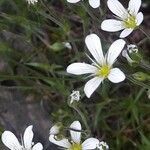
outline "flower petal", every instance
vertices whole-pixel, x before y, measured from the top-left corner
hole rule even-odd
[[[72,74],[79,75],[93,73],[95,73],[97,69],[96,67],[85,63],[72,63],[74,64],[70,64],[67,68],[67,72]]]
[[[31,149],[32,145],[33,135],[33,130],[32,132],[33,126],[32,125],[30,126],[28,126],[25,131],[24,134],[23,138],[24,142],[24,145],[26,149]]]
[[[120,37],[120,38],[124,38],[128,36],[128,35],[132,33],[133,29],[125,29],[121,32]]]
[[[32,149],[33,150],[43,150],[43,145],[40,143],[38,143],[34,145]]]
[[[125,26],[121,25],[123,24],[122,21],[120,21],[113,19],[106,19],[108,20],[104,20],[101,25],[101,29],[105,31],[114,32],[119,31],[125,28],[123,27]]]
[[[51,135],[57,135],[59,133],[60,127],[60,125],[59,127],[56,123],[55,125],[51,127],[50,132]]]
[[[111,68],[110,75],[109,73],[108,78],[111,82],[116,83],[123,82],[121,81],[125,80],[125,74],[118,68],[113,68],[112,70]]]
[[[80,1],[81,0],[67,0],[67,2],[72,3],[76,3]]]
[[[49,141],[52,143],[61,147],[69,149],[71,146],[71,145],[68,140],[69,139],[65,139],[65,138],[61,140],[57,140],[55,139],[55,135],[50,135],[49,137]]]
[[[143,13],[141,12],[139,12],[136,17],[138,27],[143,21],[144,19]]]
[[[125,45],[125,41],[121,39],[118,40],[114,41],[116,42],[113,42],[108,51],[107,56],[107,62],[109,66],[111,66],[117,58],[121,52]]]
[[[81,139],[81,132],[79,132],[82,130],[81,125],[79,121],[74,121],[70,126],[70,128],[76,130],[80,130],[78,131],[76,131],[70,130],[71,138],[73,141],[73,142],[78,143],[80,143]]]
[[[85,39],[85,41],[86,45],[90,52],[97,62],[97,63],[102,64],[103,64],[104,60],[104,58],[102,50],[101,42],[99,37],[95,34],[92,34],[88,35]]]
[[[82,150],[87,150],[96,149],[97,145],[99,144],[99,140],[95,138],[90,138],[86,140],[82,143]]]
[[[121,3],[117,0],[108,0],[107,4],[109,8],[114,14],[122,19],[126,18],[126,17],[128,14],[127,10],[125,9]]]
[[[21,146],[18,140],[15,135],[11,132],[9,131],[5,131],[2,135],[1,137],[2,141],[9,149],[14,150],[20,150],[21,148]]]
[[[90,98],[93,93],[98,87],[103,80],[104,79],[99,77],[95,77],[93,78],[86,83],[84,89],[84,91],[87,97]]]
[[[100,6],[100,0],[89,0],[89,4],[92,6],[90,7],[97,8]]]
[[[141,0],[130,0],[129,3],[128,10],[130,14],[138,15],[137,14],[141,6]]]

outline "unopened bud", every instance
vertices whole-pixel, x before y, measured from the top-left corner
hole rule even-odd
[[[100,144],[97,145],[97,149],[102,150],[108,150],[109,148],[109,147],[106,142],[102,141],[98,143]]]
[[[133,74],[133,77],[137,80],[141,81],[145,81],[149,79],[150,77],[148,74],[141,72],[137,72]]]
[[[79,101],[81,96],[79,91],[75,91],[73,90],[70,96],[70,103],[71,105],[74,101],[78,102]]]
[[[136,45],[130,44],[131,45],[127,45],[127,49],[123,50],[122,54],[123,58],[124,56],[130,64],[139,64],[142,58],[140,54],[138,52],[138,47]]]

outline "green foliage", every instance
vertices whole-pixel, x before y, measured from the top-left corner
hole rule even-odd
[[[24,0],[0,0],[0,53],[1,59],[7,62],[7,69],[0,70],[0,81],[11,80],[16,81],[16,88],[18,88],[31,93],[36,91],[39,96],[47,96],[49,100],[46,106],[52,109],[48,111],[49,115],[53,117],[53,122],[63,122],[63,124],[70,124],[71,121],[77,120],[81,120],[84,125],[84,128],[90,128],[93,136],[104,139],[109,145],[111,150],[150,150],[150,138],[149,134],[150,130],[149,122],[150,108],[150,104],[147,95],[147,89],[150,89],[150,77],[149,72],[150,68],[148,60],[149,48],[145,40],[141,45],[142,36],[133,36],[140,40],[133,43],[139,45],[141,54],[138,58],[138,62],[134,67],[121,57],[116,66],[120,66],[126,74],[127,78],[125,82],[118,84],[113,84],[106,82],[100,87],[92,98],[91,100],[87,99],[83,92],[83,86],[86,81],[87,80],[80,77],[72,77],[65,72],[66,68],[71,62],[82,61],[82,62],[87,60],[85,53],[87,53],[84,44],[84,37],[91,32],[99,34],[102,40],[105,50],[116,38],[116,33],[108,35],[100,30],[100,23],[106,16],[105,12],[107,11],[105,7],[98,10],[94,10],[85,5],[71,5],[62,0],[58,2],[54,0],[42,1],[44,3],[37,3],[36,5],[30,6]],[[82,94],[81,100],[75,108],[70,107],[67,103],[72,90],[80,90]],[[12,37],[10,36],[2,37],[2,31],[7,31],[14,33]],[[73,49],[69,49],[64,46],[63,42],[70,42]],[[127,39],[127,43],[132,42],[133,38]],[[84,114],[84,120],[78,113]],[[149,5],[149,0],[144,3]],[[17,39],[17,46],[14,44]],[[25,41],[25,44],[24,44],[20,41]]]

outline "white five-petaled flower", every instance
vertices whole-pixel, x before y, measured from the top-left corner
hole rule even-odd
[[[89,2],[90,6],[94,8],[98,8],[100,5],[100,0],[89,0]],[[67,2],[72,3],[76,3],[80,1],[81,0],[67,0]]]
[[[117,20],[115,19],[108,19],[103,21],[101,25],[102,30],[108,31],[110,32],[114,32],[118,31],[123,30],[120,35],[120,38],[124,38],[128,36],[131,32],[141,24],[143,20],[143,13],[139,11],[141,4],[141,0],[130,0],[129,2],[128,9],[125,9],[122,5],[118,0],[108,0],[107,4],[108,4],[109,9],[116,15]]]
[[[43,150],[43,147],[41,143],[38,143],[33,146],[33,144],[34,144],[32,140],[33,140],[33,132],[32,130],[33,126],[31,125],[32,126],[28,126],[25,131],[24,134],[22,141],[22,144],[20,144],[18,140],[14,134],[12,132],[8,131],[4,131],[4,133],[3,133],[1,138],[3,143],[11,150]]]
[[[38,0],[27,0],[27,1],[29,5],[31,4],[35,5],[34,4],[38,2]]]
[[[65,149],[70,150],[84,150],[95,149],[99,143],[99,140],[95,138],[89,138],[82,143],[81,142],[81,129],[82,131],[81,125],[79,121],[74,121],[70,126],[71,141],[69,143],[69,140],[65,138],[60,140],[57,140],[56,136],[54,135],[50,135],[49,139],[51,143],[55,144]]]
[[[108,78],[111,82],[116,83],[118,83],[124,80],[125,79],[125,75],[124,74],[120,69],[116,68],[112,68],[114,63],[121,52],[125,44],[125,41],[121,39],[115,41],[110,47],[106,55],[104,57],[101,45],[101,42],[99,38],[96,34],[91,34],[86,37],[85,42],[87,46],[87,47],[94,58],[96,60],[93,60],[89,57],[92,62],[92,64],[91,65],[86,63],[74,63],[68,66],[67,68],[67,72],[73,74],[77,75],[88,74],[93,78],[86,83],[84,88],[84,92],[89,99],[92,94],[98,87],[102,82],[104,79]]]

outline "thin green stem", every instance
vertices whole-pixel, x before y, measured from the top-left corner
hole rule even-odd
[[[150,89],[150,85],[148,85],[144,83],[137,80],[130,76],[127,76],[127,79],[131,82],[142,87],[144,87],[148,89]]]
[[[147,89],[144,87],[142,88],[141,88],[136,97],[134,101],[135,104],[140,98],[145,91]]]
[[[150,66],[147,61],[146,63],[143,59],[140,63],[140,67],[146,69],[146,70],[150,70]]]
[[[150,35],[143,30],[143,28],[139,27],[140,31],[150,40]]]
[[[103,16],[104,15],[103,8],[102,10],[100,6],[99,9],[100,16]]]
[[[49,19],[53,22],[59,26],[63,28],[63,24],[57,20],[57,19],[53,17],[51,10],[50,10],[48,6],[47,8],[47,5],[42,1],[44,0],[40,0],[40,1],[43,6],[43,7],[47,9],[50,15],[49,15],[45,13],[40,13],[41,15],[45,15],[43,16]]]
[[[145,38],[140,41],[137,45],[139,46],[145,43],[148,39],[146,36]]]
[[[83,7],[92,19],[98,22],[99,22],[99,19],[96,17],[95,16],[89,9],[85,4],[82,4]]]
[[[86,119],[86,118],[82,112],[81,113],[80,109],[75,106],[72,106],[72,107],[80,116],[89,134],[90,135],[91,135],[91,131]]]

